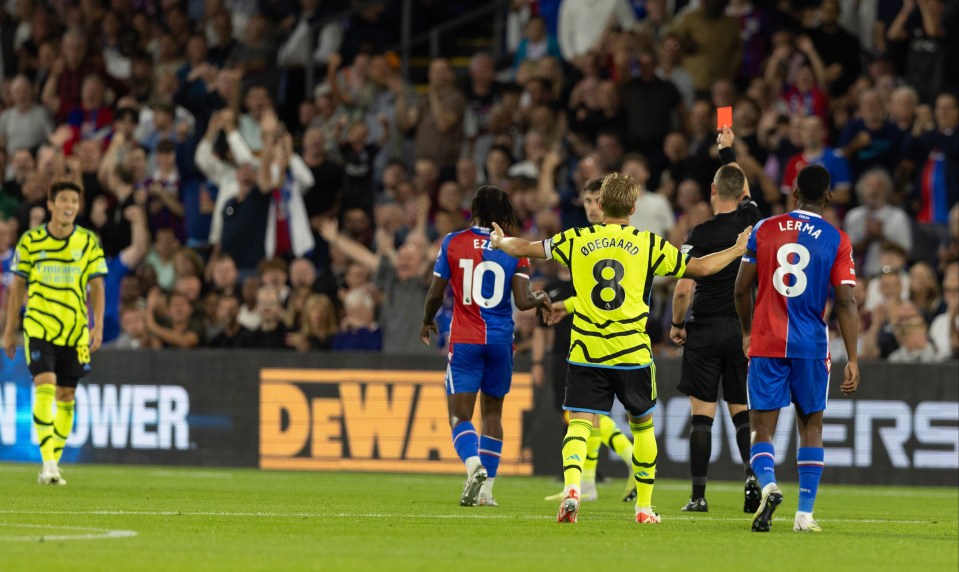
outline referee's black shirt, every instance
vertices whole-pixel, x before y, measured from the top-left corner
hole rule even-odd
[[[701,257],[721,251],[734,246],[739,234],[748,227],[757,223],[761,217],[760,210],[755,202],[748,198],[740,203],[735,211],[716,215],[711,219],[693,228],[680,251],[694,257]],[[734,288],[740,262],[736,260],[714,275],[698,279],[692,306],[692,318],[728,317],[737,318],[734,300]]]

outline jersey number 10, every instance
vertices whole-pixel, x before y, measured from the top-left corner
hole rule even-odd
[[[502,301],[504,295],[505,279],[505,271],[499,264],[493,261],[483,261],[474,267],[473,259],[460,259],[459,266],[463,271],[463,284],[462,303],[467,306],[472,305],[474,299],[481,307],[490,308],[496,306]],[[482,290],[484,275],[487,271],[493,273],[493,292],[489,298],[484,297]]]

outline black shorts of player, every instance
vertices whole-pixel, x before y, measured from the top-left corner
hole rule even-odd
[[[44,373],[52,372],[56,377],[57,386],[70,387],[76,387],[80,379],[91,371],[88,346],[75,347],[54,345],[44,340],[26,337],[25,353],[29,371],[34,376]]]
[[[747,404],[746,390],[747,360],[742,350],[742,338],[740,324],[738,318],[709,318],[693,320],[687,323],[687,336],[682,359],[681,379],[678,388],[679,392],[706,402],[717,402],[721,380],[723,398],[727,404]]]
[[[648,367],[636,369],[621,369],[590,367],[568,363],[564,410],[608,415],[611,410],[614,396],[621,402],[626,410],[634,417],[641,417],[655,408],[656,397],[655,366],[651,363]]]

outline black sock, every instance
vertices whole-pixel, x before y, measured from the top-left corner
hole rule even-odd
[[[692,499],[704,498],[705,494],[709,460],[711,453],[711,430],[713,418],[701,415],[692,415],[690,438],[690,464],[692,480]]]
[[[750,464],[750,434],[749,415],[748,411],[743,411],[733,416],[733,421],[736,431],[736,438],[741,457],[746,473],[747,477],[754,475],[753,471]]]

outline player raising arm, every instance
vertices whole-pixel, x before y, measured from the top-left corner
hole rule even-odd
[[[486,505],[497,506],[492,494],[493,481],[497,473],[503,441],[501,417],[504,398],[510,389],[513,363],[513,331],[512,306],[508,284],[515,304],[521,311],[541,307],[547,316],[551,313],[551,303],[545,291],[531,292],[528,259],[511,257],[490,248],[490,226],[498,220],[515,229],[518,224],[508,196],[497,187],[485,185],[478,188],[471,206],[471,228],[445,236],[434,269],[434,276],[426,298],[420,338],[428,346],[430,332],[438,333],[434,320],[448,284],[452,284],[454,310],[450,334],[446,380],[449,416],[455,450],[465,465],[468,477],[459,503],[464,506]],[[482,436],[478,436],[472,418],[477,392],[481,392]]]
[[[639,188],[635,180],[628,175],[613,173],[603,180],[600,197],[605,223],[583,228],[570,229],[547,240],[533,243],[517,238],[506,238],[497,224],[491,236],[491,246],[515,257],[551,258],[570,268],[576,295],[572,303],[573,317],[564,408],[570,412],[570,421],[563,444],[564,494],[557,518],[557,522],[577,522],[583,462],[587,454],[587,441],[598,415],[608,415],[615,395],[628,411],[634,446],[633,470],[637,486],[636,521],[643,524],[660,522],[660,517],[650,509],[657,453],[652,417],[656,396],[655,371],[650,343],[645,327],[649,312],[648,301],[653,276],[707,276],[717,272],[743,254],[751,227],[741,234],[734,247],[700,258],[688,258],[659,236],[629,226],[628,219],[634,210]]]
[[[751,236],[735,283],[735,302],[743,333],[743,348],[749,358],[747,382],[752,440],[750,454],[750,463],[762,487],[762,499],[753,519],[752,531],[769,532],[774,511],[783,499],[775,478],[775,453],[772,440],[781,408],[795,403],[800,441],[797,457],[800,493],[793,531],[822,532],[812,515],[816,494],[823,469],[824,453],[822,438],[823,412],[826,406],[830,368],[827,328],[824,318],[830,284],[835,290],[836,311],[848,358],[841,390],[846,396],[856,391],[859,381],[857,358],[858,316],[853,291],[856,280],[851,244],[847,235],[822,219],[822,211],[831,198],[829,173],[822,166],[807,166],[798,174],[793,194],[797,202],[797,210],[760,221]],[[758,281],[755,313],[752,302],[752,287]],[[753,328],[762,334],[751,338]]]

